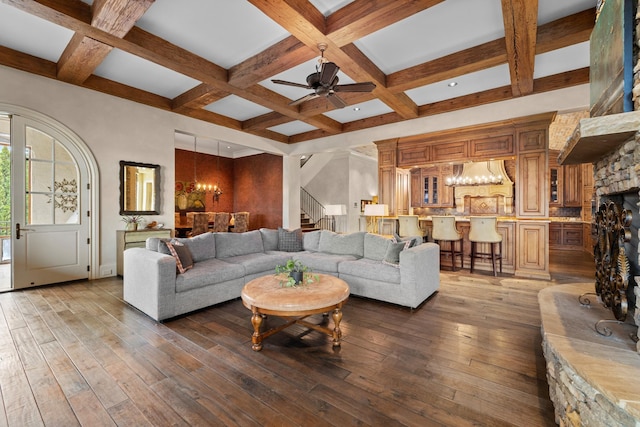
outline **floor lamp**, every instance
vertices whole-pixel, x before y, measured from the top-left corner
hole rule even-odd
[[[388,216],[388,205],[384,204],[367,204],[365,206],[364,215],[367,217],[373,217],[373,223],[374,221],[372,233],[378,234],[378,217],[383,217]]]
[[[346,215],[346,206],[341,204],[336,205],[325,205],[325,215],[331,218],[331,230],[336,232],[335,216],[339,216]]]

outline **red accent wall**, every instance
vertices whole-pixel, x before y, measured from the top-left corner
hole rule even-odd
[[[231,212],[246,211],[250,213],[249,224],[251,230],[263,227],[276,228],[282,225],[282,184],[283,174],[281,157],[269,154],[263,154],[235,159],[220,157],[218,163],[218,156],[201,153],[196,153],[195,161],[198,182],[214,184],[218,183],[223,192],[218,201],[214,201],[212,193],[207,193],[205,200],[205,211],[224,212]],[[186,150],[175,149],[175,181],[193,182],[194,178],[194,152]]]
[[[275,228],[282,226],[282,202],[283,174],[282,157],[269,154],[262,154],[235,159],[234,167],[235,187],[234,196],[236,211],[245,211],[250,212],[250,229],[257,229],[262,227]]]

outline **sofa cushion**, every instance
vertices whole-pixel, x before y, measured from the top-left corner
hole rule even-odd
[[[254,274],[268,272],[275,274],[275,266],[285,264],[290,257],[290,254],[286,252],[270,252],[268,253],[258,253],[236,256],[223,259],[225,262],[242,265],[245,270],[245,275],[249,275]]]
[[[317,252],[318,250],[320,237],[322,232],[320,229],[315,231],[303,233],[303,249],[307,251],[312,251]]]
[[[261,232],[257,230],[240,233],[229,233],[225,232],[215,233],[216,237],[216,258],[223,259],[230,257],[255,253],[264,252],[263,242]]]
[[[211,258],[194,264],[194,267],[182,274],[176,276],[176,292],[183,292],[216,284],[225,282],[236,279],[242,279],[245,275],[244,265],[228,263],[219,259]],[[215,293],[215,287],[210,291]]]
[[[171,254],[176,260],[176,265],[179,273],[183,274],[189,269],[193,267],[193,261],[192,256],[189,249],[183,244],[179,242],[175,241],[168,240],[164,242],[169,250]]]
[[[170,239],[185,245],[190,251],[193,261],[197,262],[216,257],[215,237],[213,233],[204,233],[197,236],[189,238],[176,238]],[[168,255],[172,255],[168,248],[164,242],[165,239],[157,239],[156,247],[155,251]],[[149,246],[153,245],[154,237],[147,240],[147,248],[151,249]]]
[[[400,284],[400,269],[383,263],[379,261],[364,258],[356,261],[344,261],[339,264],[339,276],[346,275],[355,276],[374,281],[385,282],[391,284]]]
[[[388,238],[375,234],[367,233],[364,237],[364,258],[365,258],[377,261],[382,261],[384,258],[388,247],[392,240]]]
[[[280,227],[278,230],[279,239],[278,244],[278,250],[288,252],[295,252],[302,251],[302,232],[300,228],[293,230],[286,230]]]
[[[365,232],[356,232],[349,234],[339,234],[331,231],[323,230],[319,243],[319,251],[326,253],[340,255],[352,255],[358,257],[364,257],[364,240]]]
[[[279,235],[278,230],[265,228],[260,228],[259,230],[261,234],[263,242],[264,251],[278,251],[278,243]]]
[[[403,242],[410,241],[410,246],[408,247],[414,247],[423,242],[423,240],[421,236],[412,236],[400,237],[397,233],[393,232],[393,237],[396,243],[397,242]]]
[[[406,241],[404,242],[391,242],[388,247],[384,259],[381,261],[384,263],[399,268],[400,258],[400,252],[410,247],[412,241]]]
[[[357,258],[351,255],[338,255],[316,252],[304,252],[300,252],[293,254],[293,260],[299,260],[313,272],[317,272],[338,273],[338,266],[340,262],[352,260],[356,260]]]

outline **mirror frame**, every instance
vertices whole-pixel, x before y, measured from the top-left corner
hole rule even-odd
[[[120,161],[120,215],[160,215],[160,165],[135,162],[125,161]],[[154,169],[154,203],[153,210],[149,210],[145,211],[141,210],[125,210],[125,167],[140,167]]]

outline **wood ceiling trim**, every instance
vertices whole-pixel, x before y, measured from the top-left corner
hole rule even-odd
[[[521,1],[517,0],[502,0],[502,13],[504,25],[506,48],[513,96],[521,96],[533,92],[533,81],[537,25],[538,1],[534,0]]]
[[[43,59],[2,46],[0,46],[0,64],[16,69],[49,78],[56,79],[56,64],[50,61]]]
[[[114,96],[165,110],[171,111],[171,100],[167,98],[139,89],[94,75],[90,75],[80,86]]]

